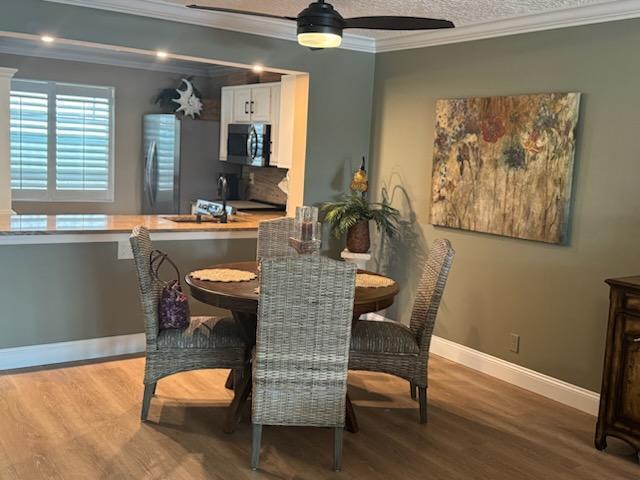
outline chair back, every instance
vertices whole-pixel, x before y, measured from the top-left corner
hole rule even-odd
[[[356,267],[352,264],[333,260],[315,255],[302,255],[295,257],[263,260],[261,269],[256,346],[254,363],[252,419],[255,424],[336,427],[344,426],[348,360],[353,310]]]
[[[147,350],[157,348],[157,337],[159,329],[158,306],[160,299],[162,287],[159,282],[152,277],[150,273],[150,255],[153,250],[152,244],[148,230],[142,226],[136,226],[133,230],[130,236],[130,241],[138,278],[139,292],[144,316]]]
[[[296,256],[297,254],[294,248],[290,247],[288,241],[290,237],[294,235],[294,229],[295,219],[287,217],[277,219],[261,221],[258,227],[257,250],[257,261],[259,262],[264,259],[271,258],[278,258]]]
[[[435,239],[429,251],[417,291],[410,322],[410,327],[417,339],[422,351],[429,348],[437,314],[455,252],[447,239]]]

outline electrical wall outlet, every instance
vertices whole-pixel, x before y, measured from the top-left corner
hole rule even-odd
[[[520,340],[520,336],[517,334],[511,333],[510,336],[510,351],[514,352],[515,353],[519,353]]]
[[[254,185],[255,183],[255,174],[254,172],[250,172],[249,175],[249,183],[250,185]]]

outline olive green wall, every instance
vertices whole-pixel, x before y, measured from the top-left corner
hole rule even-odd
[[[640,76],[637,48],[640,43],[640,21],[634,20],[421,49],[377,54],[376,59],[372,142],[374,191],[386,187],[407,220],[404,238],[392,243],[390,272],[401,280],[403,289],[398,308],[392,313],[408,322],[412,294],[410,286],[416,284],[418,271],[416,259],[434,238],[443,237],[450,239],[457,253],[439,316],[436,335],[592,390],[599,390],[609,295],[604,278],[639,273],[640,251],[637,244],[640,233],[638,181],[640,177],[640,98],[637,81]],[[569,245],[558,246],[435,227],[428,224],[430,198],[435,102],[437,98],[503,95],[568,91],[582,91]],[[521,334],[521,350],[519,354],[509,352],[509,333]]]
[[[258,63],[271,67],[310,73],[307,151],[305,179],[305,203],[324,201],[341,193],[348,184],[344,173],[356,168],[362,155],[369,155],[374,55],[342,49],[319,51],[310,51],[294,42],[137,16],[35,0],[11,0],[1,2],[0,30],[41,35],[43,31],[62,38],[151,50],[164,49],[173,53],[250,64]]]
[[[117,260],[117,243],[85,243],[18,246],[0,246],[0,262],[3,274],[0,280],[0,303],[3,307],[0,316],[0,348],[97,338],[115,335],[123,335],[144,332],[144,327],[133,260]],[[251,239],[231,240],[156,241],[154,246],[170,254],[184,274],[207,265],[224,262],[255,260],[256,241]],[[192,314],[215,314],[226,313],[192,300],[190,304]],[[163,278],[171,278],[172,272],[163,268]]]

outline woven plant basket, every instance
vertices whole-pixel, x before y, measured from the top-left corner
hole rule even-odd
[[[370,239],[369,220],[361,220],[347,231],[347,249],[353,253],[367,253],[370,248]]]

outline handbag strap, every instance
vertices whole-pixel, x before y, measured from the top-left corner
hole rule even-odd
[[[179,286],[181,284],[180,279],[180,272],[177,266],[170,258],[167,253],[160,250],[153,250],[150,254],[150,273],[152,277],[157,281],[166,286],[170,283],[165,281],[160,278],[159,273],[161,266],[166,260],[173,267],[177,276],[177,282]]]

